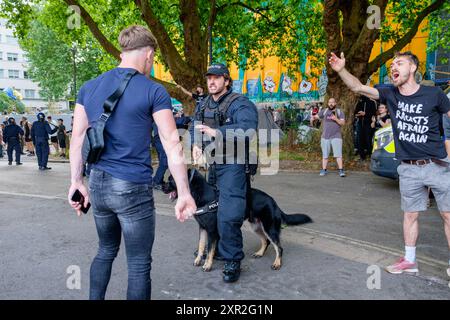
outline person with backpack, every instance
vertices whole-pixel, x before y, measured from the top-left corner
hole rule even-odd
[[[342,139],[341,128],[345,123],[345,114],[337,106],[336,99],[332,97],[328,100],[328,108],[324,108],[314,117],[317,119],[321,119],[323,122],[323,130],[321,138],[321,145],[323,157],[322,160],[322,169],[320,172],[320,176],[324,176],[328,173],[327,169],[328,159],[331,149],[333,150],[333,155],[336,159],[340,177],[345,177],[346,175],[343,168],[342,147]]]
[[[193,140],[193,156],[195,162],[202,157],[206,147],[211,150],[211,142],[215,148],[206,161],[210,164],[208,181],[216,185],[219,195],[217,216],[220,240],[218,246],[219,255],[225,260],[223,272],[223,281],[228,283],[237,281],[240,276],[240,262],[244,257],[241,227],[243,223],[249,198],[247,196],[250,172],[246,163],[239,158],[235,148],[240,147],[239,143],[245,143],[245,132],[256,132],[258,125],[258,114],[256,106],[247,98],[240,94],[232,93],[232,80],[228,69],[224,64],[216,63],[209,67],[206,74],[207,85],[209,94],[196,108],[194,124],[190,127],[191,141]],[[226,143],[228,139],[233,139],[230,143]],[[211,140],[210,144],[204,140]],[[230,145],[235,147],[229,149]]]
[[[89,297],[92,300],[104,299],[111,276],[111,269],[120,247],[122,236],[124,240],[127,259],[128,275],[127,299],[140,300],[151,298],[151,275],[152,251],[155,235],[155,208],[152,187],[152,173],[150,148],[151,138],[149,134],[154,120],[158,128],[159,136],[168,157],[168,164],[177,186],[178,197],[175,211],[178,221],[184,221],[191,217],[196,210],[195,202],[190,193],[182,145],[181,146],[173,117],[170,96],[164,87],[149,78],[158,44],[153,34],[143,26],[133,25],[121,31],[118,41],[122,51],[120,55],[121,61],[118,66],[85,83],[80,89],[74,111],[74,121],[70,150],[71,184],[68,194],[69,203],[80,217],[82,208],[91,202],[98,238],[98,253],[91,263]],[[104,149],[97,162],[92,163],[88,187],[84,185],[82,173],[83,169],[82,147],[89,125],[94,127],[100,122],[106,123],[104,129]],[[77,201],[72,199],[77,189],[83,198]],[[114,106],[109,116],[105,112],[105,105]]]

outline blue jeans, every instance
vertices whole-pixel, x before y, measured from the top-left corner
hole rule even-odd
[[[128,270],[128,279],[127,300],[142,300],[151,298],[151,282],[150,273],[152,260],[151,255],[155,232],[155,214],[152,188],[151,184],[138,184],[118,179],[103,171],[93,168],[90,175],[89,184],[90,197],[99,240],[99,247],[98,252],[92,263],[90,271],[90,300],[104,299],[108,283],[110,279],[112,264],[119,250],[122,233],[125,242]]]

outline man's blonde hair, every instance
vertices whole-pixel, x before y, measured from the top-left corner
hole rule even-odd
[[[158,47],[156,39],[152,33],[146,28],[142,26],[137,25],[133,25],[121,31],[118,40],[119,40],[119,44],[123,52],[130,51],[146,47],[151,47],[155,52]]]

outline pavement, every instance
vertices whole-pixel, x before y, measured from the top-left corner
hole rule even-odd
[[[245,223],[243,229],[245,258],[242,262],[241,280],[233,284],[224,284],[220,276],[223,262],[215,261],[212,272],[202,272],[201,268],[193,266],[193,255],[198,237],[198,227],[195,221],[178,222],[174,217],[173,203],[161,192],[155,191],[157,214],[156,237],[153,251],[152,278],[152,298],[173,300],[234,299],[254,300],[345,299],[380,300],[450,299],[449,279],[445,272],[449,256],[449,250],[445,238],[442,219],[434,207],[420,215],[420,235],[417,249],[420,273],[413,275],[391,275],[382,270],[403,252],[402,221],[398,183],[367,173],[348,172],[347,178],[341,178],[333,170],[325,177],[321,177],[315,172],[284,172],[271,176],[257,176],[252,185],[269,193],[286,213],[305,213],[313,218],[314,223],[295,227],[287,227],[282,230],[283,266],[278,272],[270,269],[275,255],[271,246],[263,258],[253,259],[250,254],[259,247],[259,240]],[[97,238],[92,212],[78,218],[66,201],[70,178],[69,163],[51,163],[52,171],[38,171],[34,157],[23,157],[24,166],[8,166],[4,158],[0,162],[0,299],[51,299],[76,300],[88,298],[89,267],[97,249]],[[106,299],[124,299],[126,295],[126,258],[123,246],[115,262]]]

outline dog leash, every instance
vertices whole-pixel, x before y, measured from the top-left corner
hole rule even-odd
[[[202,207],[195,212],[195,215],[200,215],[215,211],[217,211],[218,205],[219,205],[217,200],[215,200]]]

